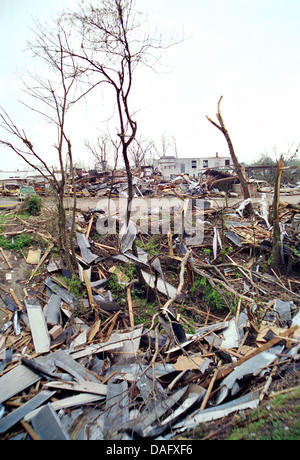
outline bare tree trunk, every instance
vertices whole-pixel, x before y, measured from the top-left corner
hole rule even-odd
[[[279,217],[280,190],[282,172],[284,168],[284,164],[281,158],[277,163],[277,169],[275,181],[275,186],[273,202],[273,230],[272,249],[269,261],[269,265],[274,271],[278,271],[280,263],[281,253],[281,237]]]
[[[72,262],[75,267],[76,263],[76,256],[74,244],[75,225],[76,209],[77,204],[76,187],[74,175],[74,169],[72,152],[70,139],[67,140],[68,148],[68,154],[70,162],[70,169],[71,177],[73,192],[73,200],[72,217],[71,230],[69,236],[69,240],[70,250],[72,257]]]
[[[212,120],[207,116],[207,119],[216,127],[222,132],[226,140],[229,150],[234,166],[236,174],[241,184],[245,200],[251,197],[250,195],[248,186],[244,171],[237,158],[234,150],[233,145],[228,132],[225,126],[221,113],[220,108],[220,104],[223,97],[222,95],[218,102],[218,109],[217,118],[220,124],[220,126]],[[249,214],[253,214],[253,207],[251,201],[247,207]]]

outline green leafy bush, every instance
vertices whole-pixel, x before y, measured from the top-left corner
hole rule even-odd
[[[41,210],[41,206],[42,200],[38,195],[34,195],[29,197],[27,197],[25,202],[26,210],[30,215],[36,215],[40,214]]]

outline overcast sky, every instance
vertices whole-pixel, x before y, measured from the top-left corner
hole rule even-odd
[[[162,60],[163,66],[158,74],[151,71],[140,73],[141,79],[135,82],[132,98],[133,108],[139,110],[136,116],[140,135],[156,142],[159,148],[162,135],[176,140],[178,153],[180,157],[198,157],[228,154],[227,144],[222,134],[207,121],[206,114],[215,119],[219,97],[223,95],[221,109],[225,123],[240,161],[252,162],[264,153],[285,152],[290,148],[295,150],[300,140],[300,0],[294,0],[146,0],[136,0],[137,9],[149,14],[150,22],[157,25],[159,30],[169,36],[173,33],[185,36],[185,40],[167,51]],[[48,159],[52,158],[55,139],[51,138],[47,126],[18,102],[22,98],[21,85],[17,72],[24,74],[25,64],[31,66],[26,54],[26,41],[32,37],[33,20],[37,18],[42,22],[57,15],[64,7],[71,8],[76,4],[76,0],[0,0],[0,56],[1,60],[0,81],[0,103],[20,128],[24,129],[33,144],[40,146]],[[86,102],[72,118],[72,127],[70,135],[76,160],[89,160],[83,143],[84,138],[94,141],[100,130],[105,130],[105,118],[101,110],[101,101]],[[21,161],[10,152],[0,147],[1,169],[6,170],[21,166]]]

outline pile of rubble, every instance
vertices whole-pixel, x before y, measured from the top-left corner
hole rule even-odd
[[[108,440],[169,439],[202,423],[221,418],[233,412],[257,407],[268,393],[272,380],[286,370],[299,367],[300,331],[300,304],[299,281],[290,276],[285,283],[276,274],[268,275],[262,271],[261,255],[254,251],[267,251],[265,242],[270,240],[270,228],[262,203],[257,212],[255,221],[244,219],[245,202],[226,216],[223,238],[215,222],[207,222],[204,243],[199,247],[187,248],[183,238],[166,238],[160,253],[150,256],[140,248],[135,256],[132,247],[138,236],[138,228],[131,222],[120,230],[118,246],[90,238],[94,215],[91,211],[80,223],[81,231],[76,232],[78,276],[85,291],[83,298],[75,296],[66,280],[69,276],[58,258],[51,256],[51,243],[44,252],[30,251],[26,260],[34,265],[34,270],[22,290],[22,297],[1,282],[0,337],[0,439],[91,439]],[[186,307],[185,300],[196,276],[201,276],[218,292],[229,308],[223,318],[216,316],[207,308],[196,313],[204,320],[189,334],[185,327],[187,319],[177,311],[176,306]],[[150,290],[160,301],[150,325],[135,324],[135,310],[131,294],[141,279],[127,279],[121,268],[128,262],[135,264],[142,279],[145,292]],[[295,230],[297,209],[282,208],[282,218],[289,247],[299,248],[299,232]],[[126,309],[114,298],[107,282],[113,272],[124,293]],[[167,280],[164,268],[171,261],[178,264],[179,280],[177,285]],[[1,250],[1,265],[9,272],[15,262],[9,252]],[[299,266],[300,254],[295,250],[289,253],[289,259],[294,270]],[[224,239],[234,246],[234,250],[221,252]],[[203,248],[212,248],[211,256],[203,260]],[[37,275],[39,268],[44,268],[43,274]],[[194,305],[186,309],[197,310]]]
[[[186,174],[174,174],[167,178],[162,175],[160,171],[150,166],[142,166],[132,171],[133,179],[133,194],[137,197],[150,197],[172,195],[183,197],[202,197],[209,196],[213,197],[241,195],[242,191],[240,182],[234,172],[225,170],[208,168],[198,171],[198,176],[190,176]],[[114,197],[126,197],[128,188],[126,170],[102,171],[93,170],[85,171],[75,167],[74,176],[77,197],[96,197],[100,198],[105,196]],[[33,185],[38,195],[43,196],[48,195],[51,190],[51,178],[48,182],[43,177],[31,176],[27,179],[20,179],[2,184],[0,188],[0,195],[4,196],[17,197],[20,185]],[[263,180],[259,180],[249,177],[248,182],[249,191],[251,196],[258,196],[262,193],[273,192],[275,188]],[[295,185],[287,183],[282,186],[281,193],[288,195],[299,194],[300,182]],[[73,196],[74,192],[71,178],[68,179],[65,191],[66,196]]]

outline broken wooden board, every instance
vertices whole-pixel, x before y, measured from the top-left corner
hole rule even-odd
[[[221,419],[234,412],[249,409],[253,409],[259,406],[259,391],[254,391],[256,392],[246,394],[246,395],[236,399],[228,402],[216,407],[211,407],[207,409],[200,411],[198,409],[181,421],[172,426],[175,432],[179,432],[194,428],[200,424],[214,420]]]
[[[150,413],[146,411],[141,411],[134,423],[133,430],[140,436],[144,437],[148,431],[150,426],[164,414],[173,408],[173,407],[183,396],[187,390],[187,385],[186,387],[181,388],[173,393],[167,398],[163,400],[159,406],[156,406],[155,410]]]
[[[35,396],[31,399],[1,419],[0,420],[0,433],[4,433],[26,416],[29,413],[38,407],[43,404],[54,395],[57,391],[51,391],[45,390],[40,392]]]
[[[31,420],[33,426],[36,433],[37,433],[41,440],[70,440],[69,436],[63,427],[58,416],[49,403],[45,406],[41,408]]]
[[[28,253],[26,260],[26,262],[27,264],[36,265],[39,263],[41,256],[41,249],[36,249],[38,250],[29,250]]]
[[[76,301],[76,298],[72,295],[74,294],[69,293],[67,289],[64,288],[58,284],[53,280],[53,279],[49,278],[44,281],[45,285],[54,293],[60,296],[66,303],[72,307],[73,307]]]
[[[76,380],[85,382],[86,381],[90,381],[95,383],[99,383],[99,380],[82,365],[76,361],[66,352],[62,350],[59,350],[51,355],[55,362],[56,366],[64,370],[74,377]]]
[[[103,416],[104,420],[103,434],[105,439],[122,439],[122,431],[125,431],[127,429],[129,420],[129,412],[128,383],[125,381],[121,381],[120,383],[110,380],[108,384],[106,403],[105,411]]]
[[[79,394],[72,396],[64,398],[60,400],[55,401],[51,403],[52,408],[56,411],[63,409],[71,408],[72,407],[83,406],[86,404],[90,404],[90,403],[103,400],[106,397],[102,395],[97,395],[86,393],[79,393]]]
[[[98,256],[92,253],[90,249],[90,245],[86,238],[82,233],[78,232],[76,232],[76,237],[79,248],[80,247],[82,259],[89,265],[93,263]]]
[[[41,306],[38,304],[33,305],[26,302],[25,300],[29,322],[35,350],[37,354],[46,353],[50,352],[50,343],[51,341],[46,322]]]
[[[196,355],[187,356],[189,355],[181,355],[174,364],[174,368],[179,371],[194,369],[200,369],[203,364],[205,363],[206,359],[206,358],[201,357],[200,353]]]
[[[19,393],[28,387],[32,385],[42,378],[41,376],[27,368],[25,365],[20,365],[3,375],[0,379],[0,404],[15,395]]]
[[[50,388],[61,389],[79,392],[84,393],[89,393],[106,396],[107,392],[107,385],[96,383],[85,381],[87,382],[70,382],[58,381],[56,382],[52,381],[54,382],[48,382],[44,384],[45,387]]]
[[[47,324],[52,325],[59,325],[61,322],[61,312],[60,308],[62,304],[62,300],[60,296],[56,294],[53,293],[44,308]]]

